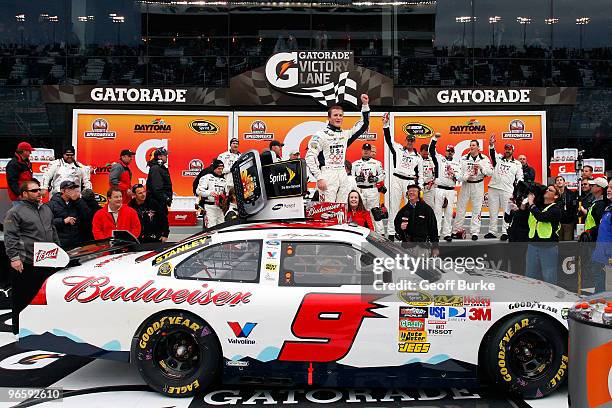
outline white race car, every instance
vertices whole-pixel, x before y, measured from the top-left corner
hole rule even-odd
[[[228,383],[370,387],[478,386],[483,380],[526,398],[542,397],[557,389],[567,376],[567,326],[565,313],[578,297],[544,282],[487,269],[462,274],[437,268],[422,268],[401,278],[397,267],[378,263],[378,259],[403,257],[406,251],[361,227],[346,225],[327,226],[307,221],[286,223],[245,223],[197,235],[163,251],[132,252],[124,245],[100,244],[70,252],[73,262],[50,277],[30,305],[20,315],[20,346],[27,348],[135,362],[148,386],[168,396],[189,396],[206,389],[215,379]],[[495,285],[495,291],[477,293],[467,289],[484,280]],[[464,291],[446,283],[463,281]],[[542,301],[511,301],[519,292],[522,298]],[[87,262],[77,257],[99,253]],[[434,290],[422,290],[423,283]]]

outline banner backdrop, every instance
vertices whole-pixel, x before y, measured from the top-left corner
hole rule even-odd
[[[286,113],[256,112],[236,112],[234,116],[234,125],[240,145],[240,150],[244,152],[250,149],[261,151],[268,149],[270,141],[277,140],[285,144],[283,148],[283,158],[287,160],[292,150],[299,150],[301,158],[304,158],[310,137],[327,125],[327,114],[305,113],[296,112]],[[353,162],[361,158],[361,149],[364,143],[369,143],[377,149],[376,159],[382,162],[384,167],[385,160],[384,139],[382,128],[381,113],[371,113],[369,130],[353,143],[347,150],[346,159]],[[357,112],[346,112],[342,129],[349,129],[361,120],[361,114]],[[311,178],[311,182],[316,181]]]
[[[193,197],[192,184],[195,177],[203,167],[207,166],[222,152],[228,150],[228,137],[232,132],[229,112],[181,111],[100,110],[75,110],[73,112],[73,143],[77,151],[78,160],[92,167],[91,179],[95,192],[104,197],[109,186],[108,174],[112,163],[118,160],[121,149],[130,149],[136,153],[131,165],[133,183],[145,182],[148,172],[147,161],[151,159],[153,151],[159,147],[165,147],[169,151],[168,166],[172,179],[174,192],[178,196]]]
[[[498,154],[503,154],[505,144],[509,143],[515,146],[515,159],[522,154],[526,155],[530,166],[534,168],[536,173],[535,182],[546,183],[546,119],[544,111],[520,111],[512,112],[492,111],[490,112],[405,112],[391,114],[392,121],[393,136],[396,142],[403,144],[408,133],[412,132],[416,137],[415,148],[419,148],[421,144],[428,144],[432,136],[437,132],[441,133],[442,137],[438,143],[438,154],[444,154],[444,147],[449,144],[455,145],[455,152],[454,160],[459,161],[461,156],[468,153],[470,140],[475,139],[479,141],[483,155],[489,156],[489,139],[492,134],[496,135],[495,147]],[[486,196],[482,214],[488,215]],[[486,177],[484,184],[486,192],[491,177]],[[467,210],[472,211],[470,205]]]

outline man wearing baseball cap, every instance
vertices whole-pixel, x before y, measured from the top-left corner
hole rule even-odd
[[[390,128],[389,114],[387,112],[383,117],[383,128],[385,140],[388,146],[392,156],[393,169],[389,191],[389,220],[394,220],[400,208],[402,198],[408,186],[414,184],[422,188],[423,184],[423,160],[414,147],[414,143],[416,139],[413,134],[408,134],[406,137],[405,147],[393,140]],[[390,240],[394,240],[396,231],[394,223],[389,222],[388,227],[388,235]]]
[[[20,187],[22,183],[33,179],[32,165],[29,159],[33,147],[27,142],[20,142],[17,147],[14,157],[9,161],[6,167],[6,177],[7,181],[9,198],[13,201],[19,201],[21,198]]]
[[[269,148],[272,153],[272,158],[273,162],[283,161],[282,160],[282,148],[285,144],[276,140],[272,140],[269,145]]]
[[[123,205],[129,203],[132,194],[131,190],[132,182],[131,183],[132,173],[129,167],[135,153],[129,149],[123,149],[120,153],[120,157],[119,162],[113,163],[109,175],[109,181],[110,187],[118,188],[122,194]]]
[[[505,210],[512,195],[517,182],[523,180],[523,176],[522,163],[514,158],[514,145],[505,143],[503,156],[496,153],[495,146],[495,134],[490,136],[489,147],[489,151],[491,160],[494,168],[492,177],[489,183],[488,190],[488,204],[490,217],[489,230],[484,239],[492,239],[496,238],[499,209]],[[503,241],[507,240],[507,224],[502,218],[501,239]]]
[[[230,141],[230,146],[228,151],[222,153],[218,156],[218,160],[222,161],[224,165],[223,172],[225,178],[227,182],[228,188],[233,187],[233,178],[231,172],[231,168],[241,154],[238,149],[239,147],[239,142],[237,138],[232,138]]]
[[[429,153],[434,163],[435,187],[434,205],[433,208],[437,223],[439,236],[442,236],[448,242],[452,241],[452,217],[453,209],[456,198],[455,186],[460,177],[460,165],[457,161],[453,161],[455,150],[453,145],[447,144],[444,155],[437,153],[436,149],[437,141],[443,136],[439,133],[435,133],[429,144]]]
[[[89,167],[83,165],[75,160],[75,150],[73,146],[69,146],[64,149],[62,158],[51,161],[43,175],[41,186],[44,195],[48,189],[53,193],[60,192],[60,185],[65,181],[71,181],[83,189],[92,189],[92,185],[90,181],[90,172]]]
[[[606,208],[609,203],[606,197],[606,192],[608,185],[607,179],[603,177],[599,177],[588,181],[591,186],[591,192],[594,198],[593,202],[588,210],[584,226],[585,230],[582,236],[587,233],[589,237],[588,242],[595,242],[597,239],[597,234],[600,222]]]
[[[355,178],[356,183],[362,198],[365,209],[371,212],[372,209],[380,206],[380,197],[376,185],[379,181],[384,180],[384,171],[382,165],[379,161],[370,158],[371,146],[368,142],[362,145],[362,158],[356,161],[352,165],[352,174]],[[384,227],[381,219],[374,222],[374,231],[380,234],[384,234]],[[371,218],[374,219],[373,213]]]
[[[168,151],[163,147],[158,147],[153,154],[153,159],[148,162],[149,171],[146,183],[146,189],[150,198],[157,202],[157,203],[166,216],[168,213],[168,208],[171,206],[173,198],[173,189],[170,174],[167,166],[168,156]],[[135,192],[131,189],[132,193]]]
[[[395,229],[398,239],[403,242],[428,242],[432,243],[432,255],[436,256],[438,253],[438,246],[439,238],[435,216],[432,208],[419,198],[421,188],[416,184],[409,184],[406,193],[407,202],[405,206],[400,209],[393,221],[395,225]]]
[[[64,180],[60,185],[60,191],[54,194],[51,198],[48,204],[53,214],[53,223],[57,231],[62,248],[68,248],[75,247],[84,241],[84,237],[82,233],[86,228],[91,228],[91,225],[84,225],[83,223],[90,219],[90,211],[86,203],[80,199],[80,186],[70,180]]]

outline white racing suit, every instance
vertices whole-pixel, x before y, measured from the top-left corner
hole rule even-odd
[[[460,179],[462,183],[458,199],[456,217],[453,224],[453,232],[457,232],[462,227],[467,209],[468,202],[472,203],[470,235],[479,235],[481,226],[481,213],[484,196],[484,178],[491,175],[493,171],[489,158],[480,153],[474,158],[469,153],[460,159]]]
[[[394,237],[395,231],[394,220],[400,208],[402,199],[406,194],[408,185],[417,184],[423,189],[423,161],[421,157],[415,149],[409,150],[400,144],[393,141],[388,124],[383,128],[385,140],[391,153],[393,160],[393,171],[391,177],[389,192],[389,215],[387,229],[387,234]]]
[[[207,228],[211,228],[218,224],[224,222],[224,215],[222,210],[220,207],[219,196],[227,195],[228,189],[227,182],[224,176],[216,176],[213,172],[202,177],[199,182],[196,192],[198,196],[203,198],[205,203],[204,207],[206,214],[204,224]]]
[[[352,164],[352,175],[354,176],[366,210],[372,211],[372,209],[380,206],[380,196],[375,184],[384,179],[385,174],[381,163],[377,160],[369,158],[367,159],[359,159]],[[374,223],[374,231],[382,235],[384,232],[384,227],[382,221],[376,221],[372,214],[372,220]]]
[[[222,153],[218,156],[218,160],[222,161],[224,165],[223,174],[227,182],[228,189],[233,186],[233,178],[231,172],[231,168],[232,166],[240,156],[240,152],[236,153],[232,153],[231,151],[227,151]]]
[[[455,186],[460,177],[460,164],[458,161],[448,160],[445,155],[437,154],[436,149],[437,139],[434,135],[429,146],[429,152],[435,165],[436,185],[435,189],[434,210],[437,222],[440,237],[450,236],[452,232],[452,217],[456,196]],[[443,208],[445,199],[447,203],[446,208]]]
[[[76,161],[69,163],[65,162],[62,157],[49,163],[47,168],[43,174],[41,188],[48,188],[51,193],[55,193],[60,191],[60,186],[63,181],[71,181],[78,185],[81,189],[92,189],[92,184],[90,181],[90,168]]]
[[[431,188],[428,188],[428,183],[435,180],[435,170],[434,163],[431,157],[427,159],[422,158],[423,164],[423,199],[425,203],[434,209],[435,189],[435,184],[431,184]]]
[[[512,195],[516,182],[523,180],[522,164],[513,158],[507,160],[501,155],[497,154],[493,145],[490,149],[490,156],[494,167],[493,174],[488,186],[488,202],[490,218],[489,233],[493,234],[497,234],[497,227],[499,210],[505,210]],[[502,218],[502,234],[506,234],[508,225]]]
[[[346,150],[356,139],[368,129],[369,123],[369,105],[362,105],[362,123],[358,122],[351,130],[343,130],[335,127],[329,124],[324,128],[311,137],[305,157],[305,160],[310,171],[317,180],[325,179],[327,185],[327,190],[319,192],[320,201],[346,203],[349,191],[348,186],[347,175],[345,167]],[[321,168],[319,168],[320,161],[318,155],[322,155]]]

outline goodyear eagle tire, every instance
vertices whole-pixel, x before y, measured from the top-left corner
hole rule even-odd
[[[171,397],[186,397],[191,396],[207,388],[216,378],[220,371],[221,357],[221,351],[218,340],[211,327],[199,317],[191,314],[179,311],[168,311],[151,317],[145,321],[132,341],[132,356],[144,381],[154,390]]]
[[[566,380],[568,372],[568,356],[567,335],[565,331],[551,319],[539,314],[526,313],[511,317],[493,332],[489,340],[485,354],[486,369],[489,377],[497,387],[512,395],[516,395],[525,398],[540,398],[553,392]]]

